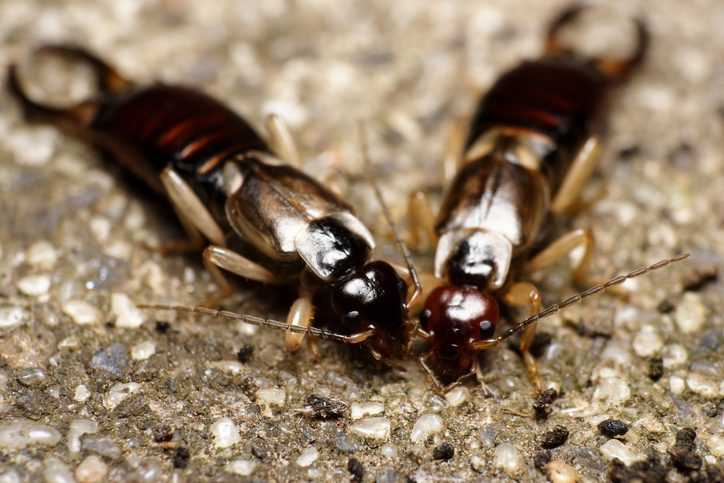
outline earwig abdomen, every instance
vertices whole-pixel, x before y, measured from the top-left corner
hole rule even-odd
[[[465,148],[470,149],[482,135],[492,128],[506,127],[542,134],[550,139],[555,149],[544,158],[541,168],[549,177],[554,191],[566,174],[574,152],[592,131],[604,102],[606,90],[610,85],[606,77],[595,68],[575,57],[545,57],[539,60],[525,62],[501,77],[481,100],[472,121]]]

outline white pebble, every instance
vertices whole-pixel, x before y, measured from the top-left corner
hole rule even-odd
[[[547,474],[549,479],[552,483],[574,483],[580,481],[581,477],[573,467],[559,460],[553,460],[546,465]]]
[[[314,447],[309,447],[302,451],[301,455],[296,459],[296,464],[301,467],[307,467],[311,465],[318,459],[319,455],[318,450]]]
[[[265,388],[263,389],[259,389],[256,394],[257,401],[264,409],[264,416],[272,416],[272,406],[281,407],[285,406],[286,394],[284,390],[280,388]]]
[[[31,166],[39,166],[47,163],[54,151],[56,143],[59,135],[52,129],[44,127],[38,127],[36,128],[19,130],[6,139],[7,145],[13,153],[13,158],[16,163]]]
[[[61,435],[55,428],[26,419],[18,418],[4,421],[0,425],[0,447],[11,449],[21,449],[31,445],[55,446],[60,441]]]
[[[718,383],[698,373],[691,373],[687,378],[686,383],[689,389],[693,392],[707,398],[715,398],[719,396],[719,390]]]
[[[65,303],[62,308],[63,312],[70,317],[76,324],[83,325],[96,324],[100,322],[101,318],[101,313],[97,308],[87,302],[80,300],[70,300]]]
[[[420,443],[425,441],[431,435],[441,432],[443,429],[443,422],[441,417],[436,414],[427,413],[420,416],[415,423],[411,432],[411,441],[414,443]]]
[[[720,458],[724,457],[724,435],[713,435],[708,439],[707,446],[712,454],[713,455]]]
[[[95,434],[98,430],[98,425],[95,421],[87,419],[76,419],[71,422],[67,435],[67,444],[68,450],[72,453],[78,453],[81,449],[81,437],[85,434]]]
[[[510,476],[513,476],[522,469],[522,458],[520,452],[512,444],[504,443],[496,447],[494,454],[494,466],[502,470]]]
[[[366,439],[377,440],[384,440],[388,439],[391,431],[391,425],[390,421],[383,417],[370,417],[368,418],[364,418],[349,426],[349,429],[351,433]]]
[[[134,329],[139,327],[145,322],[145,315],[128,296],[122,293],[113,293],[111,297],[111,309],[116,318],[115,324],[117,327]]]
[[[20,291],[24,294],[30,296],[39,296],[47,294],[48,291],[51,285],[51,280],[49,275],[45,274],[35,274],[26,276],[20,279],[17,284]]]
[[[385,457],[388,458],[393,459],[397,457],[398,455],[398,451],[396,447],[388,444],[389,445],[383,445],[380,449],[381,454]]]
[[[353,420],[357,420],[367,416],[374,416],[384,413],[385,407],[383,403],[379,402],[371,401],[373,402],[357,403],[352,403],[350,407],[351,417]]]
[[[471,466],[474,470],[478,472],[482,472],[486,470],[488,464],[487,460],[477,455],[473,455],[475,456],[472,456],[470,462],[471,462]]]
[[[647,324],[643,326],[633,341],[633,348],[637,355],[641,357],[649,357],[660,351],[663,345],[663,342],[655,327]]]
[[[445,398],[449,406],[454,407],[458,406],[462,404],[468,399],[469,395],[469,391],[467,387],[461,385],[457,386],[445,394]]]
[[[622,367],[629,367],[631,363],[631,355],[627,345],[617,340],[612,340],[607,344],[605,349],[601,354],[601,361],[611,361]]]
[[[98,242],[102,243],[106,241],[110,234],[112,227],[111,223],[107,218],[96,216],[91,219],[89,224],[91,231]]]
[[[686,349],[682,346],[678,344],[673,344],[664,348],[663,354],[662,358],[664,367],[668,369],[674,368],[685,364],[688,359],[688,354]]]
[[[145,360],[149,358],[156,353],[156,347],[155,342],[151,340],[146,340],[148,341],[141,342],[135,345],[131,349],[131,357],[135,360]]]
[[[26,321],[27,321],[28,315],[27,311],[21,307],[15,306],[10,306],[8,307],[0,307],[0,330],[12,329],[21,325]]]
[[[680,331],[686,334],[699,331],[703,327],[707,311],[698,294],[691,292],[685,292],[680,303],[676,306],[675,319]]]
[[[256,463],[254,461],[243,459],[236,459],[229,462],[225,467],[225,471],[242,476],[250,476],[253,472],[256,467]]]
[[[106,475],[108,471],[108,467],[101,458],[95,455],[90,455],[81,462],[76,469],[75,476],[79,483],[96,483],[104,481]]]
[[[57,261],[58,255],[54,247],[48,241],[43,240],[35,242],[28,250],[27,255],[27,261],[36,268],[45,269],[49,269],[53,268]]]
[[[111,411],[130,395],[138,391],[141,387],[139,383],[132,382],[130,383],[119,383],[112,386],[109,390],[104,399],[104,406],[110,411]]]
[[[676,376],[672,376],[669,382],[670,390],[673,394],[678,395],[682,394],[685,389],[686,385],[684,379],[680,377]]]
[[[43,473],[46,483],[75,483],[76,481],[68,465],[59,459],[51,456],[45,460],[45,469]]]
[[[210,431],[214,439],[214,444],[216,447],[221,449],[233,446],[241,440],[238,427],[236,425],[230,418],[224,417],[216,420],[210,427]]]
[[[616,439],[610,439],[599,448],[605,459],[610,461],[616,458],[622,461],[627,467],[636,461],[640,461],[645,459],[644,455],[627,447],[624,443]]]
[[[631,391],[626,381],[617,377],[610,377],[602,379],[598,384],[593,395],[594,400],[602,401],[608,405],[618,405],[628,400],[631,395]]]
[[[74,400],[78,402],[85,402],[90,396],[90,392],[87,387],[83,383],[76,386],[74,393]]]

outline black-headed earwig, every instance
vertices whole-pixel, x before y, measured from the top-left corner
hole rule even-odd
[[[203,251],[203,262],[221,290],[214,303],[233,291],[222,270],[264,283],[276,284],[299,278],[299,295],[288,313],[288,326],[306,328],[326,314],[333,318],[338,340],[352,344],[365,343],[376,357],[390,356],[409,339],[407,325],[408,285],[388,262],[369,260],[375,244],[372,234],[338,195],[299,170],[300,158],[289,131],[279,118],[272,116],[267,121],[269,146],[244,119],[211,97],[186,87],[160,84],[139,87],[122,77],[115,69],[82,48],[52,45],[39,48],[35,55],[54,55],[86,63],[95,74],[99,95],[65,109],[38,103],[30,98],[20,85],[15,64],[8,68],[7,89],[19,101],[27,120],[54,125],[93,144],[149,186],[169,199],[190,239],[165,245],[166,251]],[[300,346],[305,331],[288,331],[286,347],[292,351]],[[413,267],[409,266],[417,288],[410,298],[420,291]]]
[[[578,53],[562,44],[559,34],[585,10],[582,6],[573,6],[563,11],[549,26],[543,56],[536,60],[524,62],[501,76],[481,99],[465,135],[458,131],[451,139],[447,171],[456,171],[435,222],[422,192],[410,199],[410,216],[419,236],[431,233],[437,241],[434,264],[435,276],[444,281],[428,294],[420,318],[423,329],[429,332],[431,349],[421,361],[429,373],[440,385],[456,381],[478,370],[478,352],[497,345],[522,328],[520,350],[531,381],[540,390],[540,383],[536,363],[529,351],[536,329],[535,320],[520,324],[502,336],[494,336],[501,314],[500,301],[507,306],[527,307],[532,315],[541,311],[541,298],[536,286],[520,278],[552,265],[578,247],[584,252],[574,268],[574,281],[585,282],[594,242],[590,229],[576,229],[551,242],[544,235],[543,224],[570,211],[576,204],[585,182],[592,173],[598,158],[601,114],[611,87],[625,80],[643,60],[650,39],[643,21],[636,19],[637,44],[630,57],[622,59],[592,58]]]

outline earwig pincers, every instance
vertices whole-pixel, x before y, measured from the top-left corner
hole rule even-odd
[[[51,124],[90,143],[171,203],[188,235],[188,239],[163,245],[164,251],[203,251],[203,260],[221,292],[206,304],[215,305],[233,291],[222,270],[265,284],[299,283],[299,295],[287,315],[288,326],[307,328],[312,324],[324,325],[323,314],[328,314],[337,340],[350,344],[365,344],[376,357],[389,356],[407,340],[408,285],[391,264],[370,258],[375,244],[372,234],[337,194],[301,171],[301,159],[287,127],[276,115],[267,118],[268,145],[246,121],[218,101],[192,88],[162,84],[139,86],[124,78],[117,70],[84,49],[61,45],[47,45],[36,50],[35,55],[53,55],[87,64],[93,72],[99,92],[96,96],[63,109],[33,101],[22,88],[15,64],[8,68],[7,88],[19,103],[28,121]],[[288,330],[285,344],[289,350],[299,349],[306,331]],[[420,291],[413,266],[408,267],[416,286],[411,298]]]

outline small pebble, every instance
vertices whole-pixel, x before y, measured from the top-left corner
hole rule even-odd
[[[686,380],[687,387],[693,392],[702,396],[702,397],[711,399],[720,397],[718,381],[714,381],[698,373],[690,373]]]
[[[559,460],[553,460],[546,467],[549,480],[553,483],[574,483],[580,481],[581,477],[573,467]]]
[[[315,394],[311,394],[306,399],[306,406],[315,418],[324,420],[331,419],[336,419],[342,417],[346,412],[348,408],[347,404],[342,401],[336,399],[324,397]]]
[[[53,268],[58,258],[57,253],[53,245],[46,241],[42,240],[32,244],[28,250],[27,255],[27,261],[36,268],[48,270]]]
[[[18,381],[25,386],[34,386],[42,384],[46,382],[47,378],[47,374],[45,370],[41,368],[34,367],[30,368],[26,368],[20,369],[17,373],[16,377]]]
[[[95,434],[98,430],[98,425],[96,421],[85,419],[76,419],[71,421],[67,435],[67,444],[68,450],[72,453],[78,453],[81,449],[81,437],[85,434]]]
[[[707,445],[712,455],[713,455],[719,458],[724,458],[724,435],[712,435],[709,439]]]
[[[115,343],[107,347],[99,350],[93,355],[90,364],[91,368],[108,373],[113,376],[119,377],[124,374],[128,364],[128,359],[126,347],[120,343]]]
[[[304,449],[296,461],[296,464],[301,467],[308,467],[312,465],[318,458],[319,454],[318,450],[314,447],[309,447]]]
[[[343,453],[348,454],[354,453],[358,449],[355,441],[350,438],[346,433],[339,431],[335,436],[334,440],[336,449]]]
[[[686,387],[685,380],[680,377],[676,376],[672,376],[669,381],[670,390],[673,394],[678,395],[682,394]]]
[[[637,355],[641,357],[649,357],[660,351],[663,346],[663,341],[656,328],[652,325],[647,324],[643,326],[639,332],[635,337],[633,341],[633,348]]]
[[[441,417],[436,414],[427,413],[420,416],[415,423],[411,432],[410,438],[413,443],[421,443],[427,440],[432,435],[441,432],[443,429],[443,421]]]
[[[0,330],[7,330],[15,328],[26,322],[28,318],[28,314],[26,310],[21,307],[15,306],[10,306],[8,307],[0,307]]]
[[[90,229],[97,241],[102,243],[106,242],[111,232],[112,228],[111,222],[105,217],[96,216],[90,219],[89,225]]]
[[[112,386],[109,390],[104,399],[104,406],[110,411],[114,410],[124,399],[140,390],[141,387],[139,383],[132,382],[130,383],[119,383]]]
[[[450,407],[456,407],[461,405],[466,402],[468,398],[470,393],[468,388],[464,386],[460,385],[449,391],[445,394],[445,398],[447,402]]]
[[[543,434],[540,444],[542,448],[547,449],[553,449],[558,447],[562,445],[567,441],[569,434],[568,429],[563,426],[558,425],[554,429]]]
[[[121,451],[112,439],[108,437],[90,434],[81,437],[81,446],[83,451],[91,451],[110,459],[115,460],[121,457]]]
[[[703,303],[699,294],[691,292],[685,292],[680,303],[677,306],[675,312],[675,320],[680,331],[687,334],[699,331],[703,327],[707,312],[706,308]]]
[[[98,483],[104,481],[108,471],[108,466],[104,463],[102,459],[95,455],[90,455],[81,462],[76,469],[75,476],[79,483]]]
[[[654,357],[649,360],[648,371],[648,376],[652,381],[656,382],[660,380],[664,373],[664,365],[663,361],[661,357]]]
[[[385,445],[380,448],[380,452],[384,457],[392,459],[396,458],[398,455],[398,451],[396,447],[392,445]]]
[[[0,424],[0,448],[13,449],[21,449],[31,445],[54,446],[61,440],[61,435],[55,428],[29,420],[29,419],[18,418],[3,421]]]
[[[137,360],[145,360],[149,358],[154,355],[156,350],[156,346],[155,342],[151,340],[146,340],[148,341],[141,342],[135,345],[131,348],[131,355],[132,359]]]
[[[628,425],[624,422],[620,420],[614,419],[607,419],[601,422],[596,426],[601,434],[609,438],[613,438],[625,435],[628,431]]]
[[[101,320],[101,313],[96,307],[82,300],[70,300],[65,303],[62,308],[63,312],[70,317],[76,324],[83,325],[98,324]]]
[[[264,409],[264,416],[272,416],[271,406],[284,407],[286,400],[286,394],[284,390],[280,388],[265,388],[263,389],[259,389],[256,394],[257,401]]]
[[[238,427],[230,418],[224,417],[216,420],[210,427],[210,431],[214,439],[214,444],[216,447],[221,449],[233,446],[241,440]]]
[[[145,315],[128,296],[122,293],[113,293],[111,297],[111,309],[116,318],[115,323],[116,327],[134,329],[139,327],[145,322]]]
[[[236,474],[242,476],[250,476],[256,468],[256,463],[253,461],[245,459],[235,459],[230,462],[225,466],[225,470],[230,473]]]
[[[348,460],[347,468],[352,476],[352,481],[359,482],[363,481],[364,476],[365,472],[364,468],[362,464],[358,459],[353,457]]]
[[[593,396],[594,400],[602,401],[606,404],[611,406],[621,404],[629,399],[631,395],[631,391],[626,381],[617,377],[609,377],[601,380],[595,390]]]
[[[351,417],[354,421],[368,416],[375,416],[384,413],[385,407],[382,402],[372,402],[356,403],[352,403],[350,407]]]
[[[190,460],[190,452],[187,448],[182,446],[177,448],[174,454],[173,461],[173,467],[179,469],[183,469],[187,467]]]
[[[446,461],[452,459],[454,456],[455,451],[453,446],[449,442],[444,442],[434,448],[433,453],[433,458],[436,460],[442,460]]]
[[[74,400],[78,402],[85,402],[90,396],[90,392],[87,387],[83,384],[79,384],[75,389],[74,394]]]
[[[495,448],[493,463],[495,467],[500,469],[510,476],[516,475],[522,468],[523,461],[519,450],[512,445],[504,442]]]
[[[24,295],[35,296],[35,297],[47,294],[51,284],[50,276],[46,274],[37,274],[33,275],[29,275],[24,277],[18,281],[18,288]]]
[[[546,450],[541,450],[536,452],[533,459],[534,465],[539,471],[544,471],[545,467],[548,465],[551,460],[552,456],[550,451]]]
[[[389,420],[383,417],[368,417],[357,421],[349,426],[350,433],[363,438],[373,440],[384,440],[388,439],[391,431],[391,424]]]
[[[483,458],[478,455],[471,456],[470,462],[472,469],[478,472],[482,472],[487,470],[488,465],[488,461],[484,458]]]
[[[627,466],[628,466],[637,461],[641,461],[645,459],[644,455],[631,449],[619,440],[615,439],[610,439],[600,447],[600,451],[607,460],[611,461],[616,458],[623,462]]]
[[[43,473],[46,483],[77,483],[68,465],[56,457],[51,456],[45,459],[45,468]]]

